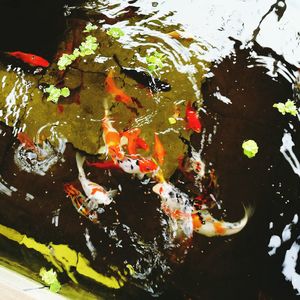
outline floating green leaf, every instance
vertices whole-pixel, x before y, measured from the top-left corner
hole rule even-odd
[[[121,38],[119,37],[124,36],[124,33],[120,28],[116,27],[111,27],[107,32],[108,35],[111,36],[116,39]]]
[[[99,44],[97,43],[97,39],[90,35],[86,37],[85,41],[80,44],[79,49],[75,48],[72,54],[66,54],[66,53],[61,56],[58,61],[58,66],[59,70],[65,70],[67,66],[71,65],[79,56],[83,57],[89,55],[94,54]]]
[[[256,155],[258,151],[258,147],[257,143],[253,140],[248,140],[243,142],[242,146],[244,153],[248,158],[252,158]]]
[[[65,54],[62,55],[59,59],[57,64],[58,64],[59,71],[60,70],[65,70],[68,65],[72,64],[73,60],[70,55],[65,53]]]
[[[50,94],[49,95],[47,99],[47,101],[52,101],[53,103],[57,103],[59,99],[60,96],[67,97],[70,95],[70,90],[66,87],[65,87],[61,89],[57,88],[53,85],[50,85],[49,87],[45,89],[45,92]]]
[[[152,55],[148,55],[146,58],[146,59],[148,66],[148,70],[151,72],[155,71],[162,68],[164,66],[163,62],[165,59],[165,55],[159,52],[155,51]]]
[[[288,100],[284,103],[280,103],[282,102],[276,103],[273,106],[273,107],[278,109],[279,112],[284,115],[287,113],[292,114],[290,115],[296,116],[297,114],[297,108],[294,102],[295,101]]]
[[[45,268],[41,268],[39,275],[41,276],[42,280],[45,284],[45,285],[49,286],[50,290],[51,291],[56,293],[60,290],[61,286],[61,285],[57,278],[57,273],[51,269],[47,271]]]
[[[99,27],[96,25],[91,24],[93,23],[88,23],[86,26],[84,31],[82,31],[86,33],[97,29]]]
[[[94,51],[96,50],[99,44],[97,43],[97,39],[94,37],[90,35],[88,36],[87,36],[85,41],[81,43],[79,47],[80,55],[81,57],[89,55],[96,53]]]

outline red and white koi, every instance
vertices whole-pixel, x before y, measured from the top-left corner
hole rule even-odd
[[[80,155],[77,151],[76,156],[76,161],[79,174],[78,178],[80,181],[83,189],[85,193],[88,198],[88,200],[91,204],[90,205],[91,208],[95,208],[99,205],[103,204],[104,205],[109,205],[112,201],[117,192],[117,190],[110,190],[108,191],[103,187],[98,184],[91,181],[86,177],[83,167],[83,164],[85,160],[85,157]]]
[[[208,210],[202,210],[199,212],[193,214],[193,225],[194,231],[200,234],[208,237],[219,236],[227,236],[235,234],[241,231],[247,224],[249,219],[252,215],[254,211],[253,207],[244,207],[244,217],[238,221],[233,223],[221,220],[222,221],[218,220],[212,216]]]
[[[65,184],[64,186],[64,190],[67,195],[71,200],[73,205],[77,211],[79,213],[90,220],[94,223],[99,223],[98,219],[98,215],[96,211],[95,210],[91,210],[88,205],[88,201],[86,197],[77,189],[71,184]]]
[[[139,179],[142,179],[146,174],[150,174],[154,175],[158,172],[159,168],[159,167],[152,159],[143,157],[138,155],[134,155],[136,156],[125,156],[124,159],[120,160],[117,161],[118,164],[123,171],[127,173],[136,175]]]
[[[212,216],[208,210],[202,210],[196,211],[191,201],[188,196],[170,183],[164,182],[156,184],[153,188],[153,191],[161,197],[161,207],[164,212],[170,219],[170,226],[173,231],[178,233],[183,232],[186,237],[191,237],[193,232],[193,231],[208,237],[219,236],[226,236],[235,234],[241,231],[246,225],[254,210],[252,207],[244,207],[245,212],[244,216],[241,220],[232,223],[221,220],[218,220]]]
[[[169,224],[170,228],[173,233],[173,237],[179,236],[183,233],[186,237],[190,238],[193,233],[193,224],[192,213],[194,208],[187,194],[180,191],[180,190],[170,183],[165,181],[166,182],[158,183],[153,187],[153,191],[160,196],[161,200],[161,207],[163,211],[169,218]]]

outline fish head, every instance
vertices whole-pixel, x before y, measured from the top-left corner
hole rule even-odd
[[[157,170],[158,168],[158,166],[153,160],[149,159],[140,159],[139,161],[138,159],[139,167],[140,171],[143,173],[151,173]]]

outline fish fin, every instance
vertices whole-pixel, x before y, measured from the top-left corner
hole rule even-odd
[[[137,173],[137,176],[139,180],[142,180],[144,178],[144,174],[142,173]]]
[[[101,146],[98,151],[98,154],[107,154],[108,152],[107,148],[104,144],[104,146]]]
[[[84,162],[85,160],[85,156],[83,156],[78,152],[76,152],[76,161],[79,174],[79,176],[81,176],[85,178],[86,177],[85,174],[83,167]]]
[[[109,190],[108,193],[108,197],[112,199],[117,195],[118,191],[119,190],[115,189],[113,190]]]

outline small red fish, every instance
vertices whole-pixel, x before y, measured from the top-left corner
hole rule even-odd
[[[31,138],[24,132],[20,132],[19,134],[18,132],[17,138],[22,145],[24,145],[25,149],[36,151],[37,150],[37,146],[36,146]]]
[[[186,113],[187,129],[191,129],[196,132],[199,133],[201,132],[202,126],[199,119],[198,115],[195,109],[191,106],[191,102],[189,101],[186,108]]]
[[[64,106],[61,104],[59,104],[58,103],[57,108],[58,113],[63,113],[64,111]]]
[[[106,91],[111,94],[115,96],[115,100],[119,102],[121,102],[127,105],[133,104],[133,102],[132,98],[125,93],[122,89],[118,88],[113,78],[114,78],[114,73],[113,69],[111,69],[108,74],[106,80],[105,78]]]
[[[120,166],[117,164],[112,160],[107,160],[109,161],[97,162],[90,162],[86,161],[86,164],[89,166],[95,167],[101,169],[120,169]]]
[[[16,51],[14,52],[8,52],[7,54],[21,60],[26,63],[32,66],[37,67],[47,67],[49,66],[49,62],[43,58],[38,56],[34,54],[26,53],[20,51]]]
[[[164,158],[166,154],[166,152],[159,138],[157,133],[155,133],[155,137],[154,150],[154,155],[157,159],[160,165],[162,165],[164,162]]]

